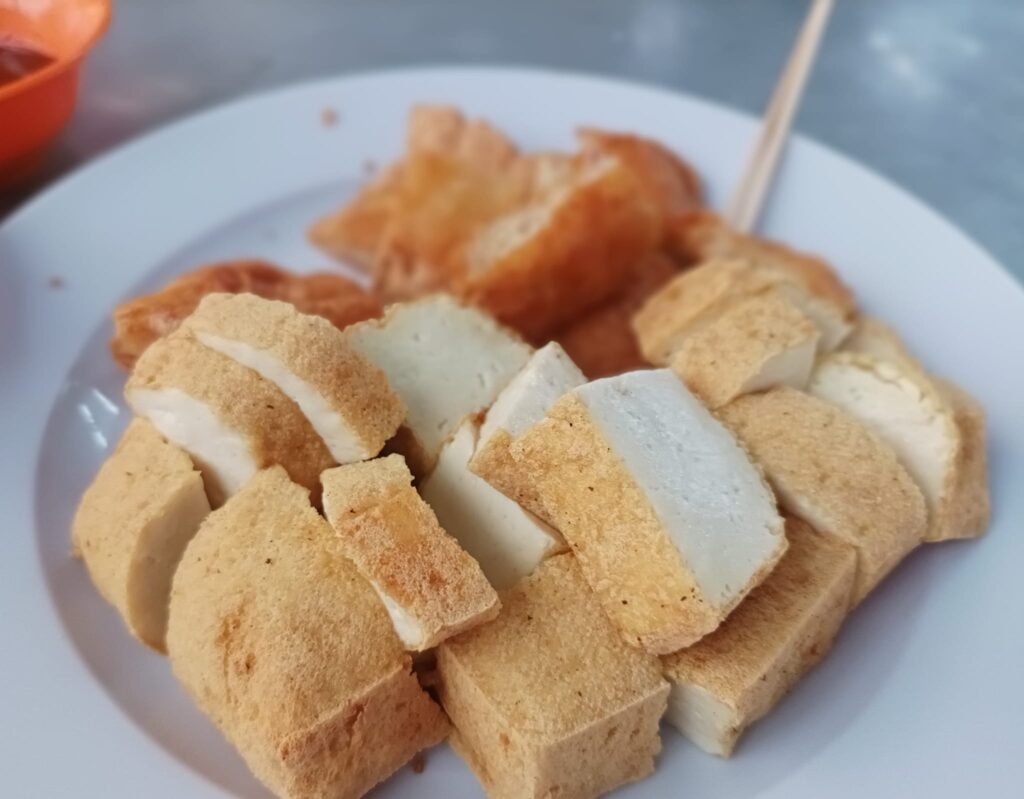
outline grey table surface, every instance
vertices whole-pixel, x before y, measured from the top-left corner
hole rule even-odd
[[[0,198],[0,214],[7,212],[78,165],[140,133],[195,110],[269,87],[339,73],[422,64],[523,64],[620,76],[673,87],[760,114],[808,5],[806,0],[309,0],[119,0],[111,28],[88,62],[78,112],[34,182]],[[1024,38],[1023,0],[839,0],[796,123],[797,129],[857,159],[908,188],[972,235],[1020,278],[1024,275]]]

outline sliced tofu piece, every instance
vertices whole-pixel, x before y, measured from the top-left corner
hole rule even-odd
[[[743,258],[763,267],[785,274],[800,284],[811,296],[817,297],[839,311],[847,321],[852,320],[857,310],[854,296],[830,265],[816,256],[800,252],[780,243],[744,234],[729,227],[723,218],[714,212],[701,209],[677,215],[673,220],[670,248],[680,260],[696,263],[717,258]]]
[[[536,201],[491,221],[471,237],[465,247],[465,270],[453,287],[457,295],[483,308],[536,344],[547,340],[570,321],[607,300],[626,284],[633,264],[657,245],[661,232],[661,216],[657,204],[646,195],[638,175],[617,157],[601,155],[577,159],[578,167]]]
[[[850,545],[834,537],[818,533],[802,522],[790,517],[785,528],[790,547],[778,565],[718,629],[693,646],[662,658],[664,673],[672,685],[666,719],[696,745],[710,753],[728,758],[740,736],[751,724],[766,715],[802,677],[826,655],[849,607],[856,571],[856,552]]]
[[[489,797],[594,797],[651,774],[660,745],[658,724],[666,705],[668,686],[662,678],[657,660],[626,644],[608,620],[580,574],[572,556],[567,554],[546,560],[536,572],[502,594],[503,610],[497,620],[444,643],[438,650],[439,690],[441,701],[455,728],[449,742],[475,773]]]
[[[841,408],[858,419],[893,448],[900,461],[921,488],[929,509],[928,542],[978,536],[985,527],[977,523],[987,517],[987,491],[984,471],[977,468],[978,459],[970,453],[957,416],[957,408],[949,395],[939,390],[935,383],[921,371],[905,368],[894,362],[869,355],[846,352],[831,354],[819,364],[809,387],[811,393]],[[965,405],[966,415],[972,419],[979,417]],[[973,476],[962,474],[966,470],[973,470]]]
[[[260,471],[226,506],[211,514],[189,546],[174,579],[167,641],[174,673],[199,706],[238,750],[254,774],[276,795],[288,799],[357,798],[393,773],[418,751],[442,741],[449,728],[442,712],[419,687],[410,662],[375,592],[343,554],[336,536],[310,504],[307,491],[291,482],[281,467]]]
[[[877,318],[863,317],[848,340],[844,344],[844,350],[876,358],[893,365],[917,383],[930,388],[929,393],[940,396],[942,404],[953,416],[958,442],[953,459],[950,483],[945,486],[944,496],[938,503],[926,496],[938,509],[931,523],[926,541],[979,537],[988,527],[990,512],[987,466],[987,437],[985,413],[976,400],[950,381],[929,374],[917,359],[912,355],[896,332]]]
[[[448,637],[494,618],[499,610],[499,599],[478,565],[439,525],[435,514],[411,485],[413,478],[401,456],[392,455],[385,458],[338,467],[322,474],[325,516],[339,535],[343,549],[379,594],[405,647],[416,652],[430,649]]]
[[[818,327],[779,290],[769,290],[763,293],[739,300],[725,310],[715,319],[685,338],[671,360],[671,368],[706,405],[715,409],[744,394],[764,390],[778,384],[802,389],[810,378],[820,337]]]
[[[448,444],[443,448],[436,467],[420,488],[420,493],[436,514],[441,525],[479,564],[490,583],[498,590],[508,588],[519,579],[531,573],[544,558],[567,549],[564,541],[557,532],[469,470],[468,464],[476,445],[479,429],[475,421],[467,420]]]
[[[318,494],[320,473],[335,463],[328,450],[298,406],[275,386],[254,371],[205,346],[187,334],[177,332],[152,344],[139,359],[125,387],[126,400],[136,414],[149,420],[166,439],[185,450],[201,470],[212,506],[217,507],[239,490],[261,468],[280,463],[294,480]]]
[[[184,452],[166,441],[148,421],[137,419],[132,421],[112,454],[107,458],[80,501],[72,526],[72,541],[75,552],[81,556],[99,593],[117,609],[131,633],[156,651],[166,652],[165,638],[171,582],[182,553],[210,509],[200,474]]]
[[[595,381],[575,389],[556,402],[544,420],[513,441],[508,451],[515,465],[510,475],[482,475],[560,531],[576,554],[585,576],[611,619],[629,640],[658,655],[688,646],[716,628],[745,595],[767,575],[786,549],[782,520],[776,510],[774,497],[757,469],[731,435],[669,370],[646,370]]]
[[[337,463],[348,463],[375,457],[399,427],[405,414],[401,401],[389,385],[383,372],[349,347],[342,332],[323,318],[300,313],[288,303],[263,299],[252,294],[215,294],[205,297],[183,327],[206,346],[261,374],[298,405]]]
[[[567,392],[585,383],[587,379],[558,343],[552,342],[536,351],[518,374],[509,382],[488,411],[481,427],[475,452],[469,465],[473,472],[486,478],[489,483],[511,497],[524,490],[521,482],[512,476],[516,467],[508,452],[511,442],[543,418],[554,403]]]
[[[415,302],[391,306],[382,320],[373,320],[347,328],[346,335],[353,349],[382,370],[406,407],[405,433],[399,445],[416,475],[425,475],[431,470],[443,444],[451,437],[465,419],[487,409],[505,386],[529,359],[532,349],[480,311],[465,307],[446,295],[438,295]]]
[[[846,412],[818,398],[787,387],[778,387],[763,393],[743,396],[721,409],[718,416],[729,426],[764,470],[783,507],[823,533],[832,534],[852,544],[858,551],[858,572],[853,601],[858,604],[923,538],[927,529],[927,512],[923,495],[890,446]]]
[[[666,366],[687,338],[717,318],[736,301],[773,289],[782,292],[793,305],[816,325],[820,334],[819,350],[825,352],[836,348],[852,329],[852,312],[826,295],[814,294],[807,286],[791,273],[742,259],[716,258],[678,276],[649,298],[632,320],[644,356],[653,364]]]

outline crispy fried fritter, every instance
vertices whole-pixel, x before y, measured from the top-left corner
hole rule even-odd
[[[380,315],[382,308],[379,300],[345,277],[326,273],[297,275],[259,260],[237,260],[205,266],[178,277],[158,292],[138,297],[121,304],[112,312],[116,332],[110,343],[112,357],[122,366],[129,369],[149,344],[175,330],[207,294],[218,292],[255,294],[261,297],[289,302],[302,312],[323,317],[341,329],[352,323]]]
[[[641,353],[630,319],[648,297],[679,272],[673,260],[663,253],[655,251],[641,259],[634,265],[631,276],[619,296],[574,321],[555,336],[557,340],[589,379],[596,379],[650,366]]]

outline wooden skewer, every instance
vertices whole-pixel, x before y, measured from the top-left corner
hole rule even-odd
[[[777,168],[780,156],[818,50],[834,0],[814,0],[767,108],[758,138],[740,181],[728,205],[726,217],[732,226],[742,232],[750,232],[756,225]]]

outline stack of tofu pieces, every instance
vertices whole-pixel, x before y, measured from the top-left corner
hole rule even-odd
[[[589,382],[557,343],[535,350],[483,313],[442,294],[391,306],[383,317],[338,330],[283,303],[242,295],[209,295],[177,331],[146,349],[125,386],[136,417],[80,502],[72,538],[98,589],[142,642],[166,653],[182,685],[272,791],[289,799],[360,796],[423,750],[447,737],[492,797],[596,796],[651,773],[660,746],[659,723],[663,715],[699,746],[722,756],[828,649],[846,614],[920,541],[977,535],[986,523],[983,417],[969,397],[926,374],[888,330],[871,321],[854,324],[854,308],[838,283],[789,274],[737,259],[706,263],[666,285],[634,318],[637,337],[654,368]]]

